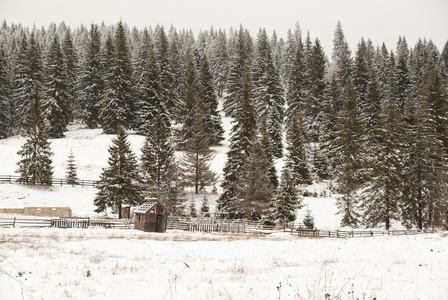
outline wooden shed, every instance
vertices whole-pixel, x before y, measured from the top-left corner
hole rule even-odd
[[[135,217],[135,222],[134,229],[141,230],[147,232],[166,232],[168,211],[164,205],[158,200],[153,201],[144,203],[140,206],[134,211]]]

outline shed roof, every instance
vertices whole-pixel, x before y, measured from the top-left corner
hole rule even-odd
[[[143,204],[133,211],[133,213],[145,213],[149,210],[150,210],[159,202],[164,208],[167,212],[167,210],[163,204],[159,201],[157,200],[155,201],[147,202],[143,203]]]

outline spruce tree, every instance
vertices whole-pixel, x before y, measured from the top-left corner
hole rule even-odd
[[[218,35],[211,47],[213,47],[213,55],[210,59],[210,67],[213,77],[214,81],[214,85],[216,88],[218,97],[223,97],[223,93],[225,89],[227,78],[229,71],[229,55],[227,47],[227,40],[226,33],[220,29],[218,32]]]
[[[337,201],[339,212],[342,216],[341,225],[355,227],[359,224],[358,199],[356,192],[365,179],[365,175],[364,154],[365,154],[364,127],[358,108],[357,99],[357,94],[352,84],[351,78],[348,77],[346,86],[342,94],[343,107],[338,117],[336,127],[336,136],[332,147],[336,174],[339,185],[339,189],[342,196]]]
[[[246,38],[245,33],[242,26],[240,26],[235,43],[233,46],[232,53],[229,64],[230,66],[226,87],[226,96],[224,97],[223,108],[226,116],[230,117],[234,117],[237,113],[240,108],[241,103],[239,101],[239,94],[242,88],[242,82],[245,67],[247,69],[249,65],[250,61],[250,51],[246,42]]]
[[[33,91],[33,81],[31,68],[29,59],[29,50],[26,36],[23,34],[17,49],[16,50],[14,58],[12,93],[12,99],[11,108],[12,114],[11,118],[13,125],[14,132],[19,132],[25,122],[26,118],[29,114],[29,100]]]
[[[298,195],[295,182],[289,169],[285,167],[282,172],[281,182],[276,192],[274,199],[274,214],[276,218],[280,224],[284,224],[295,221],[296,217],[296,211],[302,207],[301,200]]]
[[[305,59],[302,41],[299,39],[293,63],[291,67],[291,73],[289,77],[289,81],[287,82],[286,101],[287,105],[286,116],[286,123],[288,127],[293,116],[299,113],[304,113],[305,109],[306,100],[308,93],[308,75],[305,62]]]
[[[200,209],[201,217],[210,217],[210,211],[209,202],[207,197],[205,193],[204,196],[202,200]]]
[[[135,76],[136,90],[136,130],[140,133],[145,133],[149,124],[159,111],[163,116],[168,126],[170,124],[166,108],[162,102],[159,95],[161,91],[159,72],[159,66],[156,59],[152,41],[147,30],[145,29],[142,36],[141,44],[138,51],[137,62],[135,67],[136,71],[134,75]]]
[[[253,96],[253,87],[250,75],[246,67],[245,69],[241,83],[242,88],[238,92],[238,101],[241,102],[241,108],[236,112],[234,125],[231,134],[229,150],[227,154],[227,160],[223,172],[223,180],[222,184],[223,192],[218,201],[218,211],[225,213],[229,213],[229,217],[234,218],[237,211],[231,200],[236,196],[236,183],[241,173],[241,169],[245,162],[248,156],[248,150],[256,133],[256,119]]]
[[[135,107],[134,102],[133,78],[132,77],[133,71],[130,56],[130,52],[128,44],[128,39],[124,24],[120,21],[116,29],[113,42],[114,48],[111,59],[105,82],[105,90],[104,97],[101,103],[100,120],[104,133],[112,134],[117,133],[119,127],[131,128],[133,124],[133,120]]]
[[[248,150],[248,155],[242,167],[236,182],[236,186],[235,197],[231,200],[237,211],[240,216],[249,220],[256,220],[266,216],[269,220],[269,206],[273,190],[269,176],[269,166],[267,158],[258,140],[253,140]]]
[[[69,157],[68,155],[66,174],[66,180],[68,184],[72,184],[72,185],[76,184],[78,179],[77,174],[77,169],[74,156],[73,151],[71,151]]]
[[[68,104],[70,112],[70,122],[74,118],[78,118],[78,115],[80,115],[80,111],[79,102],[77,101],[76,92],[77,87],[76,84],[78,77],[79,68],[78,67],[78,58],[74,44],[70,28],[67,28],[65,32],[64,38],[62,42],[62,48],[65,64],[67,79],[68,93],[69,97],[68,100]]]
[[[50,126],[49,131],[49,136],[53,138],[59,138],[64,136],[64,132],[67,131],[67,126],[70,120],[69,89],[67,78],[65,60],[56,34],[53,40],[52,40],[48,54],[46,68],[45,98],[43,104]]]
[[[216,181],[216,174],[211,169],[211,162],[215,155],[210,148],[210,137],[207,133],[203,121],[203,113],[201,107],[198,102],[197,102],[193,108],[192,114],[191,137],[187,140],[185,150],[180,159],[180,166],[182,171],[183,185],[190,187],[194,187],[195,194],[199,194],[199,191],[203,189],[207,186],[212,186]]]
[[[280,78],[273,62],[272,53],[270,45],[265,29],[262,29],[259,34],[257,44],[257,53],[254,68],[254,84],[255,88],[254,92],[257,115],[257,119],[266,118],[269,125],[268,130],[270,137],[272,152],[276,158],[282,157],[283,153],[282,144],[281,129],[284,116],[284,112],[283,108],[285,103],[282,87],[280,83]]]
[[[306,212],[306,214],[303,220],[303,223],[306,228],[311,230],[314,229],[315,224],[314,222],[314,218],[311,214],[311,210],[308,208]]]
[[[47,129],[48,125],[42,110],[39,92],[37,87],[35,87],[30,99],[30,107],[29,114],[24,124],[24,133],[26,140],[24,144],[18,152],[22,159],[18,162],[19,168],[17,172],[21,174],[17,182],[35,185],[35,184],[48,185],[52,184],[53,171],[51,158],[52,154],[49,141],[48,142]]]
[[[167,37],[163,27],[156,31],[155,43],[156,47],[157,60],[159,64],[160,72],[160,80],[161,88],[160,95],[160,100],[163,106],[166,108],[167,112],[170,116],[174,116],[175,105],[176,105],[178,94],[178,90],[175,81],[175,75],[172,66],[170,52],[170,45]],[[176,80],[180,80],[181,76],[180,78]],[[181,62],[179,59],[179,63]]]
[[[224,130],[222,126],[222,122],[221,117],[218,111],[218,100],[215,91],[212,74],[211,74],[207,57],[204,53],[201,58],[200,62],[199,71],[200,97],[203,103],[205,115],[204,113],[204,121],[206,129],[209,133],[210,137],[210,143],[211,145],[220,143],[223,139]]]
[[[96,212],[103,212],[110,208],[119,215],[119,219],[121,219],[123,205],[139,205],[143,200],[139,183],[140,179],[138,172],[137,160],[135,155],[132,151],[129,143],[127,139],[127,134],[123,127],[118,127],[117,137],[112,140],[112,144],[109,148],[109,153],[108,166],[104,168],[100,177],[100,181],[97,187],[99,190],[95,198],[94,203],[97,207]]]
[[[5,58],[5,54],[4,50],[2,46],[0,46],[0,139],[6,138],[10,133],[11,118],[10,117],[10,83],[8,74],[7,69],[7,64]]]
[[[267,118],[262,118],[259,122],[259,128],[258,132],[261,145],[266,155],[268,163],[269,175],[271,182],[273,188],[277,188],[279,181],[278,183],[277,171],[275,167],[274,155],[272,154],[271,138],[268,132],[268,125],[266,119]]]
[[[312,182],[311,174],[309,168],[306,153],[303,132],[302,123],[300,115],[293,116],[288,129],[286,138],[287,146],[286,166],[290,171],[290,175],[294,184],[296,185],[302,185],[311,184]]]
[[[174,173],[175,163],[174,148],[169,127],[167,127],[162,115],[158,113],[151,123],[146,132],[146,136],[145,141],[141,150],[142,154],[140,167],[142,180],[146,194],[151,197],[155,197],[161,199],[164,188],[169,187],[170,183],[170,177]]]
[[[104,70],[108,65],[102,63],[101,43],[98,25],[92,24],[89,33],[85,48],[79,73],[79,88],[77,97],[78,97],[82,111],[81,116],[85,124],[90,128],[96,128],[99,124],[99,115],[100,103],[103,96],[104,86]]]
[[[382,103],[378,124],[372,129],[371,140],[369,147],[369,159],[370,163],[369,170],[369,179],[366,184],[367,188],[363,190],[363,194],[361,206],[364,210],[364,224],[368,227],[375,227],[380,224],[384,224],[385,228],[389,229],[393,220],[399,220],[399,205],[401,197],[401,177],[402,167],[401,163],[400,120],[399,110],[395,96],[390,88],[386,99]]]

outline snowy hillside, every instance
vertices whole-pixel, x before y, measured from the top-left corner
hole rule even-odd
[[[109,155],[108,150],[114,135],[102,134],[101,129],[87,129],[81,125],[71,125],[65,138],[51,140],[51,148],[54,154],[53,158],[54,174],[55,178],[64,178],[69,154],[72,150],[75,157],[79,179],[92,180],[98,180],[102,170],[106,166]],[[2,184],[0,195],[0,208],[32,206],[70,206],[75,216],[99,216],[94,211],[93,200],[97,191],[95,188],[86,188],[65,186],[39,187],[30,186]],[[314,216],[316,225],[320,228],[333,229],[339,227],[340,219],[336,214],[335,200],[331,198],[321,198],[305,197],[303,200],[304,208],[298,211],[298,222],[302,221],[308,207]],[[22,136],[14,136],[0,141],[0,174],[5,175],[14,175],[20,158],[17,154],[25,140]],[[220,176],[226,160],[228,144],[227,140],[220,146],[213,148],[216,154],[211,168]],[[128,138],[135,154],[139,157],[144,140],[143,136],[131,133]],[[326,184],[316,184],[308,187],[310,194],[320,195],[326,188]],[[197,203],[196,207],[200,206],[202,195],[196,196],[191,193],[187,195],[187,201],[195,200]],[[215,206],[216,195],[208,195],[212,211]],[[229,118],[224,118],[224,128],[231,128]],[[220,181],[215,185],[220,193]],[[279,160],[277,169],[279,169],[283,162]]]

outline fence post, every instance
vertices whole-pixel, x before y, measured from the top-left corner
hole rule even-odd
[[[337,228],[336,233],[337,238],[339,238],[339,230]]]
[[[16,218],[17,217],[14,217],[13,226],[15,229]]]

